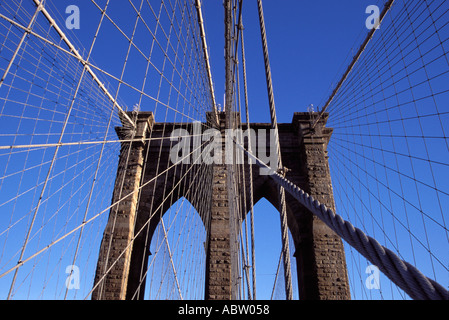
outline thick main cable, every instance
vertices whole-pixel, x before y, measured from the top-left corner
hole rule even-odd
[[[339,236],[375,265],[391,280],[408,294],[412,298],[416,300],[449,300],[449,291],[435,281],[428,278],[412,265],[400,259],[395,253],[379,244],[376,240],[368,236],[361,230],[357,228],[330,209],[325,206],[284,177],[275,172],[271,177],[278,185],[282,187],[305,207],[320,219]],[[270,170],[270,167],[252,154],[234,140],[237,147],[245,152],[250,158],[254,160],[259,167]]]

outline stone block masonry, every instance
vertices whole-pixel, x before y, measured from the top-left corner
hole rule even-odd
[[[228,300],[232,299],[232,268],[230,230],[229,203],[227,185],[227,165],[214,165],[213,180],[212,200],[209,235],[207,252],[206,269],[206,285],[205,300]]]
[[[153,234],[162,216],[180,197],[186,197],[201,217],[207,232],[206,250],[205,291],[204,296],[206,300],[228,300],[236,298],[237,266],[232,238],[236,236],[232,226],[236,218],[245,219],[250,207],[249,196],[243,197],[244,192],[249,195],[250,178],[249,171],[253,168],[254,203],[265,197],[275,208],[280,208],[278,189],[271,178],[260,174],[259,168],[248,163],[241,165],[240,170],[231,170],[230,166],[223,164],[199,165],[195,164],[174,166],[170,161],[170,139],[147,141],[146,137],[169,137],[172,131],[181,128],[191,130],[191,124],[155,123],[152,113],[138,113],[136,137],[142,137],[142,142],[123,144],[112,203],[115,203],[126,195],[133,194],[112,208],[100,250],[93,299],[144,299],[146,267],[151,254],[149,250]],[[295,252],[300,300],[323,300],[350,299],[350,294],[343,243],[338,236],[290,196],[286,195],[288,226],[295,245]],[[283,163],[286,168],[286,178],[335,211],[331,177],[328,161],[327,147],[333,130],[326,127],[327,115],[319,121],[317,126],[312,130],[311,125],[319,114],[315,113],[295,113],[292,123],[279,124],[279,136]],[[265,129],[269,135],[271,125],[266,123],[254,123],[249,126],[253,130]],[[232,181],[246,182],[233,185],[238,199],[238,204],[229,201]],[[200,195],[185,191],[192,185],[202,190]],[[220,113],[220,128],[223,132],[225,124],[225,114]],[[174,167],[157,179],[153,179],[157,173],[170,167]],[[123,129],[117,129],[118,134],[130,135]],[[143,230],[132,242],[136,230]],[[141,184],[152,180],[142,189]],[[151,221],[146,227],[142,229],[147,221]],[[242,130],[247,130],[246,125],[242,125]],[[170,201],[166,201],[168,193]],[[229,178],[234,173],[234,179]]]

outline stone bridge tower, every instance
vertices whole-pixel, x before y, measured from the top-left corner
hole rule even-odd
[[[234,269],[232,238],[229,212],[231,208],[228,197],[228,166],[211,164],[205,170],[198,165],[174,165],[169,160],[170,149],[173,145],[170,139],[157,139],[170,136],[173,130],[181,128],[191,132],[193,124],[156,123],[152,113],[141,112],[130,116],[136,117],[136,130],[117,128],[117,133],[121,140],[133,138],[133,144],[123,142],[109,219],[101,245],[92,300],[142,299],[145,288],[145,272],[150,254],[149,250],[153,234],[163,215],[179,198],[184,197],[196,208],[203,221],[208,235],[206,247],[205,300],[226,300],[235,299],[236,274]],[[294,241],[300,299],[311,300],[350,299],[350,295],[343,241],[322,222],[287,194],[286,198],[289,229]],[[279,124],[279,134],[283,164],[288,170],[286,177],[322,203],[335,210],[327,153],[327,146],[333,130],[326,127],[326,115],[312,131],[312,125],[318,113],[295,113],[291,123]],[[258,167],[253,167],[254,204],[264,197],[276,208],[280,208],[277,187],[269,176],[260,175]],[[184,191],[186,186],[198,184],[208,184],[209,195],[200,197]],[[256,132],[269,132],[272,125],[265,123],[254,123],[249,126]],[[223,135],[225,126],[225,113],[219,115]],[[156,172],[165,172],[164,174],[155,179]],[[246,183],[249,187],[249,174],[245,174]],[[244,220],[247,212],[239,212]],[[250,172],[247,163],[244,172]],[[249,129],[244,124],[242,130]]]

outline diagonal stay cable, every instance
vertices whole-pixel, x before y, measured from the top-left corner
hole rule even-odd
[[[155,137],[140,139],[134,139],[112,140],[103,140],[89,141],[69,142],[65,143],[61,142],[57,143],[35,144],[23,145],[12,145],[0,146],[0,150],[21,149],[38,149],[42,148],[63,147],[73,146],[92,145],[101,145],[122,143],[145,142],[152,141],[169,140],[173,137],[168,136],[166,137]],[[181,139],[187,138],[202,137],[203,135],[196,134],[198,135],[180,135],[176,137]]]
[[[151,221],[156,215],[156,214],[163,206],[166,200],[169,199],[178,186],[180,185],[186,176],[187,176],[194,166],[190,166],[188,170],[187,170],[176,184],[171,190],[165,197],[161,203],[156,209],[152,210],[152,214],[150,216],[137,232],[136,231],[134,235],[127,246],[126,246],[115,260],[111,265],[108,270],[105,270],[103,276],[99,279],[97,283],[88,294],[89,296],[103,281],[106,276],[123,255],[129,248],[133,244],[135,240],[149,225]],[[165,173],[174,168],[178,164],[174,164],[174,165],[164,171],[138,188],[138,190],[134,191],[106,209],[107,210],[113,207],[130,196],[138,192],[145,187],[156,180],[160,176]],[[189,155],[195,154],[195,152],[198,148],[191,152],[188,156],[184,157],[185,159],[191,156]],[[198,171],[193,178],[196,178],[199,173]],[[8,271],[1,275],[0,274],[0,279],[4,274],[5,276]],[[200,148],[208,143],[205,141]],[[192,181],[189,188],[192,186],[193,182]],[[183,161],[182,159],[178,162],[180,163]],[[168,237],[166,233],[165,238]],[[28,260],[32,258],[31,256]]]
[[[368,34],[364,42],[357,53],[354,57],[350,65],[335,89],[324,106],[319,116],[313,124],[312,128],[314,128],[323,116],[329,106],[340,89],[357,63],[373,37],[376,31],[376,28],[372,28],[372,29]],[[378,26],[380,25],[387,14],[393,5],[395,0],[389,0],[386,4],[379,18]]]
[[[148,181],[137,189],[124,196],[119,200],[113,203],[97,214],[88,220],[85,221],[76,227],[59,238],[55,240],[49,244],[45,247],[33,254],[29,257],[25,259],[18,262],[15,266],[0,274],[0,278],[2,278],[11,272],[16,270],[31,260],[48,250],[69,236],[97,219],[112,208],[116,206],[120,203],[127,200],[136,193],[152,183],[160,177],[168,172],[178,165],[178,163],[175,163]],[[206,141],[191,152],[183,157],[184,158],[179,159],[179,163],[192,156],[195,152],[206,145],[208,141]]]
[[[38,202],[30,223],[22,248],[18,263],[17,263],[14,275],[11,284],[8,296],[8,299],[10,299],[14,288],[18,273],[19,268],[22,264],[21,263],[25,253],[29,240],[30,235],[37,217],[42,201],[44,197],[51,174],[55,166],[56,159],[59,151],[60,147],[56,147],[53,156],[52,162],[49,167],[45,181],[45,182],[41,191]],[[86,65],[81,74],[75,91],[72,97],[71,103],[66,115],[64,124],[61,131],[58,143],[62,143],[63,138],[67,128],[68,122],[72,114],[73,107],[80,91],[81,85],[87,70]],[[35,0],[36,6],[38,7],[37,12],[45,10],[43,7],[42,3],[37,0]],[[90,50],[88,60],[92,52],[95,42],[93,40]]]
[[[5,70],[0,80],[0,88],[9,73],[9,72],[22,47],[22,46],[34,25],[37,18],[39,14],[44,8],[44,1],[42,1],[42,2],[38,4],[33,16],[32,16],[28,26],[25,30],[25,31],[10,60],[8,65]]]
[[[43,6],[41,11],[50,24],[56,31],[62,39],[70,49],[76,56],[79,61],[84,64],[85,69],[83,70],[87,71],[100,88],[113,103],[114,105],[119,111],[124,118],[126,118],[131,126],[134,127],[134,124],[130,118],[123,109],[109,92],[105,86],[96,75],[88,64],[86,64],[84,60],[77,50],[51,16],[49,12]],[[42,1],[38,0],[33,0],[37,7],[42,7]]]
[[[217,127],[219,122],[218,115],[217,106],[212,75],[209,55],[206,38],[206,34],[203,17],[201,0],[195,0],[195,6],[197,10],[197,14],[200,31],[200,36],[201,36],[203,52],[206,65],[206,69],[209,83],[210,91],[212,97],[213,107],[213,112]]]
[[[393,282],[406,292],[412,299],[419,300],[449,300],[449,291],[435,281],[425,276],[415,267],[409,263],[399,258],[395,253],[381,245],[378,241],[366,235],[362,230],[355,228],[352,224],[333,212],[333,210],[328,208],[278,173],[274,173],[271,177],[276,183],[284,188],[291,195],[321,220],[338,235],[367,259],[376,266]],[[263,169],[271,169],[259,159],[248,151],[234,140],[237,147],[243,151]]]
[[[181,300],[184,300],[182,294],[179,282],[178,277],[176,270],[175,265],[173,261],[173,256],[168,239],[167,232],[164,221],[163,217],[161,217],[161,224],[164,235],[164,239],[167,246],[169,256],[171,265],[173,270],[174,275],[177,288]]]

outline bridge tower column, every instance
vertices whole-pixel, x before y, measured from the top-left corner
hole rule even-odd
[[[299,239],[296,239],[296,251],[295,255],[297,264],[300,300],[350,300],[350,294],[344,249],[342,239],[338,236],[319,219],[304,208],[300,213],[296,213],[299,230]],[[312,130],[312,125],[319,113],[294,113],[293,124],[298,132],[301,156],[300,166],[306,181],[303,185],[304,190],[316,199],[330,208],[335,209],[332,184],[328,160],[327,146],[331,137],[333,129],[325,127],[328,114]]]
[[[232,300],[232,259],[231,250],[230,215],[227,184],[227,170],[226,165],[215,165],[213,171],[213,185],[210,227],[208,237],[208,242],[206,250],[206,277],[205,300]]]
[[[122,145],[112,202],[113,206],[110,211],[109,219],[102,239],[94,283],[96,287],[92,294],[92,300],[125,300],[128,286],[133,248],[134,229],[137,215],[138,201],[145,158],[145,141],[154,123],[153,113],[139,113],[137,117],[136,128],[121,127],[116,129],[119,139],[125,141]],[[138,140],[131,143],[126,141],[131,139]]]
[[[232,207],[229,191],[229,174],[230,166],[225,163],[225,143],[226,115],[223,111],[218,114],[219,118],[219,122],[222,139],[222,164],[213,164],[210,225],[208,229],[208,238],[206,248],[206,273],[205,300],[230,300],[235,299],[235,286],[236,282],[235,275],[236,262],[233,256],[233,234],[232,230],[233,221],[231,217]]]

